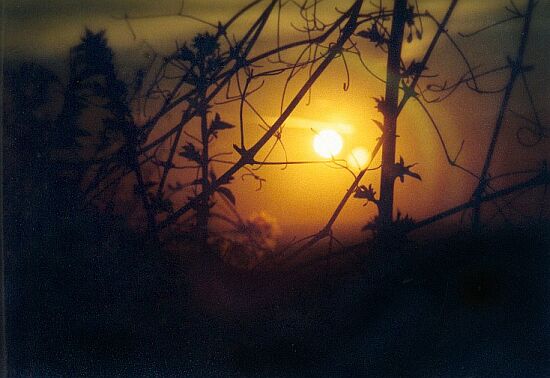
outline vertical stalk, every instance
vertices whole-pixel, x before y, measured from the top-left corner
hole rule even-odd
[[[184,128],[186,124],[186,120],[190,111],[191,107],[189,107],[184,113],[177,127],[178,127],[174,140],[170,149],[168,157],[165,162],[162,175],[157,190],[156,196],[158,200],[162,199],[164,195],[164,187],[167,181],[170,169],[172,168],[173,162],[178,145]]]
[[[139,195],[146,213],[147,221],[147,238],[152,240],[156,238],[156,234],[157,230],[156,224],[155,211],[148,197],[147,188],[144,181],[143,176],[139,162],[138,157],[139,152],[135,151],[132,156],[132,169],[135,173],[137,182]]]
[[[357,176],[352,184],[348,189],[331,216],[329,220],[326,224],[315,236],[302,246],[299,250],[305,250],[311,247],[321,240],[328,236],[329,232],[339,216],[345,205],[355,191],[363,177],[369,168],[375,156],[377,155],[381,148],[383,143],[383,138],[380,138],[372,151],[371,158],[368,164]],[[432,40],[421,62],[423,66],[426,66],[438,42],[441,35],[445,30],[445,28],[457,4],[458,0],[451,0],[451,3]],[[399,114],[411,97],[405,93],[398,105],[397,113]],[[414,75],[410,88],[414,90],[421,77],[421,71]]]
[[[527,44],[530,25],[533,11],[536,4],[535,0],[528,0],[527,8],[524,17],[524,21],[521,33],[520,43],[518,49],[517,58],[513,61],[508,57],[510,68],[510,75],[499,109],[497,118],[487,153],[479,180],[479,183],[473,195],[475,204],[473,208],[472,223],[472,227],[478,231],[480,224],[482,198],[488,185],[488,175],[494,152],[504,120],[505,114],[508,109],[509,103],[516,80],[522,73],[524,56]]]
[[[201,139],[203,150],[202,148],[201,163],[201,193],[208,193],[209,187],[209,137],[207,119],[207,113],[208,107],[206,97],[206,79],[203,67],[201,66],[200,74],[201,78],[201,86],[199,89],[199,110],[201,121]],[[197,225],[199,241],[202,249],[206,250],[208,234],[209,208],[209,195],[204,195],[199,198],[197,206]],[[204,59],[200,64],[204,64]]]
[[[390,224],[393,218],[394,186],[395,176],[394,171],[396,144],[396,136],[398,112],[399,89],[401,56],[404,28],[406,20],[407,0],[394,0],[394,8],[391,29],[390,39],[388,43],[388,48],[386,89],[384,103],[384,134],[382,150],[382,165],[380,189],[379,216],[380,225],[384,226]]]
[[[317,67],[287,106],[280,116],[258,141],[243,154],[240,159],[208,187],[208,191],[201,193],[197,199],[190,201],[176,211],[159,224],[160,229],[164,228],[172,224],[181,216],[191,209],[196,207],[197,203],[201,200],[208,197],[216,189],[220,186],[229,182],[233,175],[244,166],[251,163],[258,152],[275,134],[281,127],[295,109],[314,83],[321,75],[338,54],[340,54],[344,45],[357,27],[357,20],[363,1],[357,0],[356,1],[339,22],[343,21],[347,16],[348,20],[345,26],[341,29],[341,33],[336,43],[332,45],[323,59]]]

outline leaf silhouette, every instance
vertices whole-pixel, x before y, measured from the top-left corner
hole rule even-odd
[[[198,163],[200,163],[201,159],[201,156],[199,152],[192,143],[188,143],[187,145],[182,146],[183,151],[179,153],[179,155],[188,159],[189,160],[194,161]]]
[[[222,121],[220,116],[217,112],[214,119],[212,122],[209,132],[212,134],[217,131],[222,130],[235,128],[235,125]]]
[[[224,196],[234,205],[236,204],[236,200],[234,195],[231,191],[231,190],[226,187],[221,186],[221,187],[218,188],[217,191]]]
[[[387,104],[385,99],[384,96],[379,97],[381,98],[373,97],[376,103],[375,108],[381,113],[385,115],[386,113],[387,115]]]
[[[179,49],[178,53],[178,57],[183,60],[193,62],[195,59],[195,55],[191,49],[189,49],[185,43],[184,46]]]
[[[357,34],[357,36],[364,38],[374,43],[376,47],[380,46],[386,42],[386,40],[383,35],[379,33],[378,26],[374,22],[371,28],[366,30],[360,31]]]
[[[375,197],[376,192],[374,190],[371,184],[369,184],[368,189],[366,186],[362,185],[357,188],[354,195],[354,198],[365,199],[369,200],[367,201],[377,202],[376,198]]]
[[[394,174],[397,179],[398,176],[400,180],[403,184],[404,180],[404,176],[409,176],[419,180],[422,180],[420,175],[417,173],[411,171],[410,168],[414,167],[417,163],[410,165],[405,166],[404,160],[402,156],[400,156],[400,160],[399,163],[395,163],[394,166]]]
[[[417,62],[413,59],[409,66],[407,68],[402,74],[403,77],[408,77],[422,74],[422,72],[428,69],[422,62]]]

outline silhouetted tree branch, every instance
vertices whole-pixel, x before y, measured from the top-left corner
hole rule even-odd
[[[524,20],[517,55],[515,59],[508,58],[508,62],[510,67],[510,76],[500,106],[498,114],[480,176],[479,183],[473,195],[477,203],[473,208],[473,215],[472,220],[474,228],[479,228],[480,222],[481,199],[486,190],[488,174],[493,158],[494,151],[504,122],[505,114],[508,109],[510,99],[516,80],[524,75],[523,72],[525,70],[524,63],[524,57],[529,35],[530,26],[533,12],[536,4],[534,0],[528,0],[526,11],[522,16]]]

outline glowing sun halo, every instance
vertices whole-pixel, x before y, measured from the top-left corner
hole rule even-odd
[[[357,147],[353,149],[348,157],[348,164],[353,168],[358,169],[362,169],[366,167],[370,159],[370,155],[367,149],[363,147]]]
[[[339,153],[343,145],[343,141],[340,135],[336,131],[332,130],[323,130],[316,135],[313,141],[313,146],[316,153],[322,157],[327,158],[331,158]]]

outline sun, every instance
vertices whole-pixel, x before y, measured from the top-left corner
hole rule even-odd
[[[343,142],[342,138],[339,133],[333,130],[328,129],[320,132],[316,135],[313,141],[313,145],[315,152],[319,155],[324,158],[331,158],[338,154],[341,150],[343,146]]]

